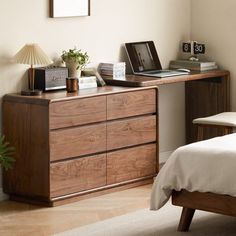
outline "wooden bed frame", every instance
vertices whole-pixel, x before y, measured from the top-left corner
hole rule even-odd
[[[226,195],[215,194],[211,193],[189,192],[185,190],[183,190],[178,192],[173,190],[172,195],[172,204],[178,206],[182,206],[183,208],[178,228],[178,231],[187,232],[189,229],[195,210],[201,210],[232,216],[236,216],[236,197],[234,197]]]

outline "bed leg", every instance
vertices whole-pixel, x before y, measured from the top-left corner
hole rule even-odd
[[[183,207],[183,208],[179,224],[178,229],[178,231],[186,232],[188,231],[194,214],[195,210],[196,209],[187,208]]]

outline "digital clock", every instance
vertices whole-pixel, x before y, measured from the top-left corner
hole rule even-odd
[[[201,54],[205,54],[205,44],[199,43],[196,41],[192,41],[188,42],[183,42],[182,45],[182,51],[185,53],[190,53],[191,55],[190,60],[198,60],[198,58],[194,55]]]

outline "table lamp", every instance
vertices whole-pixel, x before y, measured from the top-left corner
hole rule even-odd
[[[29,70],[28,78],[29,80],[29,89],[21,91],[21,95],[31,96],[38,95],[39,95],[43,92],[40,90],[34,89],[34,74],[35,76],[33,65],[47,65],[53,63],[52,61],[43,51],[37,44],[26,44],[13,58],[13,60],[17,63],[23,64],[27,64],[31,66]]]

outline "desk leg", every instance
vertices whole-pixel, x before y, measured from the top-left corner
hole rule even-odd
[[[186,143],[191,143],[197,141],[197,128],[192,124],[192,120],[196,118],[209,116],[212,115],[227,111],[230,111],[230,102],[229,95],[230,97],[229,84],[229,76],[225,76],[223,77],[217,77],[185,82],[185,93],[186,115]],[[214,129],[207,128],[204,131],[204,139],[210,138],[219,135],[220,131],[216,128]]]

